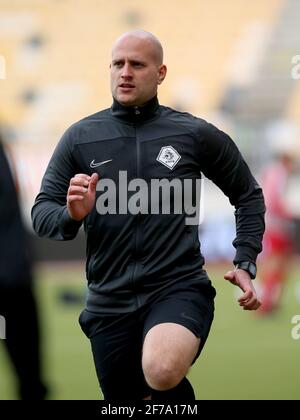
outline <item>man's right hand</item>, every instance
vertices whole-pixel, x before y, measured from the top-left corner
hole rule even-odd
[[[96,194],[96,187],[99,177],[97,173],[93,173],[91,177],[85,174],[76,174],[70,181],[67,196],[67,206],[70,217],[76,221],[80,221],[86,217],[92,210],[95,204]]]

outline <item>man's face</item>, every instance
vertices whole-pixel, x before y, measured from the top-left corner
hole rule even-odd
[[[125,106],[140,106],[144,104],[157,94],[157,85],[164,79],[166,72],[166,67],[159,63],[156,47],[151,40],[131,36],[127,36],[119,41],[113,49],[112,56],[112,61],[110,66],[111,78],[111,89],[113,97],[120,103]]]

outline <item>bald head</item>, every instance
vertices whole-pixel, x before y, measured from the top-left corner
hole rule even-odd
[[[134,39],[138,42],[144,43],[149,46],[152,50],[153,56],[157,65],[161,65],[163,62],[163,49],[161,44],[157,37],[151,33],[140,29],[129,31],[124,33],[117,39],[113,45],[112,52],[112,56],[114,55],[114,51],[120,44],[123,45],[129,41]]]
[[[167,69],[163,62],[163,52],[162,47],[158,39],[151,33],[141,30],[134,30],[123,34],[115,42],[112,49],[112,60],[110,65],[111,79],[111,89],[113,97],[125,106],[141,106],[154,97],[157,93],[157,89],[164,79],[166,75]]]

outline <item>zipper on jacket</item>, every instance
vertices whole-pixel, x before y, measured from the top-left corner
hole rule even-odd
[[[138,106],[134,106],[134,111],[135,115],[140,115],[141,112]]]
[[[141,249],[140,230],[140,220],[141,216],[139,212],[135,217],[136,217],[136,224],[135,243],[135,247],[134,251],[135,259],[133,271],[132,280],[133,285],[135,285],[135,282],[138,274],[139,262],[139,250]],[[138,138],[137,127],[135,127],[136,139],[136,175],[138,179],[140,176],[140,143]],[[136,295],[137,303],[138,307],[140,306],[139,301],[137,293]],[[135,110],[136,113],[140,113],[137,106]]]

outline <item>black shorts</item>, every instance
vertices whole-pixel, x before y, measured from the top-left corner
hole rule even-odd
[[[201,339],[199,349],[194,362],[201,352],[208,336],[213,319],[214,309],[214,298],[215,292],[212,286],[209,294],[193,287],[189,288],[185,285],[184,291],[173,287],[163,296],[133,312],[114,315],[100,315],[84,310],[81,314],[79,320],[82,329],[91,341],[92,350],[98,378],[105,400],[139,400],[151,394],[151,390],[145,381],[142,369],[142,348],[144,339],[148,331],[154,326],[161,323],[170,322],[180,324],[187,328],[197,337]]]

